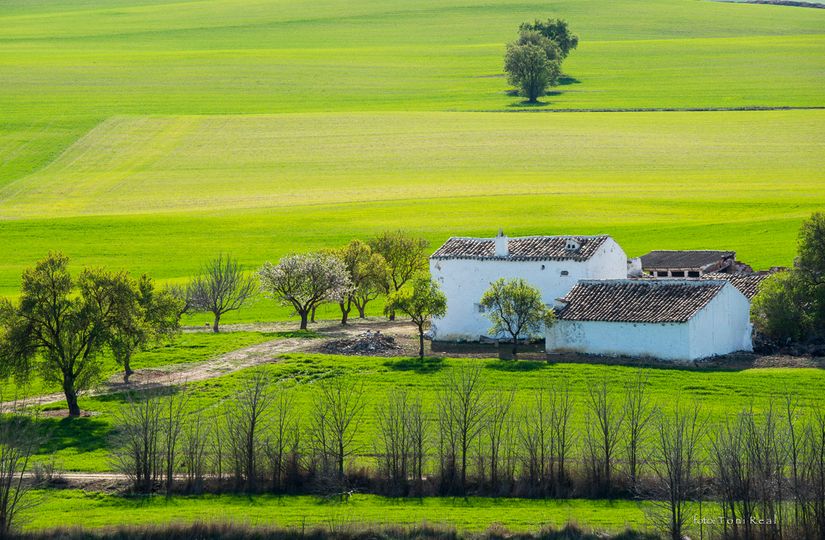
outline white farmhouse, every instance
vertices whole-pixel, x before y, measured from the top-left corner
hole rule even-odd
[[[621,247],[609,236],[537,236],[509,238],[500,232],[496,238],[451,238],[430,257],[431,275],[440,285],[447,298],[447,312],[445,317],[434,320],[432,326],[433,339],[444,341],[477,341],[483,336],[487,336],[491,325],[480,309],[480,299],[491,283],[499,279],[521,278],[540,290],[545,304],[552,306],[557,298],[567,293],[581,279],[614,279],[627,277],[627,257]]]
[[[579,282],[564,298],[559,299],[558,320],[547,332],[546,347],[548,353],[562,353],[569,352],[688,361],[745,350],[752,350],[748,298],[728,281],[718,280],[623,280]]]

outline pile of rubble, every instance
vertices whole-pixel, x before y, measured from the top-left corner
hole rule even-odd
[[[394,337],[383,334],[379,331],[373,332],[369,330],[353,338],[340,339],[327,342],[322,347],[323,352],[331,354],[356,355],[384,355],[397,353],[403,350],[395,341]]]

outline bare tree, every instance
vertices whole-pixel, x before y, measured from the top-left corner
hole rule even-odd
[[[281,259],[278,265],[267,262],[259,271],[261,286],[266,293],[283,305],[292,307],[301,318],[300,329],[306,330],[310,314],[314,322],[314,308],[323,303],[332,301],[340,302],[350,293],[352,286],[348,272],[341,259],[331,254],[319,252],[306,254],[289,255]]]
[[[507,470],[506,459],[506,454],[512,443],[513,409],[515,398],[515,389],[507,391],[499,391],[491,396],[489,411],[484,427],[484,433],[489,450],[489,460],[490,474],[489,478],[491,492],[495,494],[500,488],[502,477],[502,469]]]
[[[256,492],[259,473],[258,465],[260,453],[267,435],[266,430],[266,420],[274,399],[274,394],[265,374],[259,371],[248,378],[232,400],[227,410],[227,433],[232,451],[236,483],[243,479],[246,492],[252,493]]]
[[[783,398],[782,421],[784,425],[783,434],[780,439],[783,443],[784,453],[788,459],[789,473],[789,481],[792,500],[793,524],[801,531],[803,527],[804,506],[805,500],[802,478],[802,454],[804,438],[804,427],[800,421],[800,404],[798,398],[788,391]]]
[[[420,396],[412,399],[408,406],[408,429],[412,450],[410,468],[413,477],[415,481],[415,493],[420,496],[423,492],[424,469],[429,451],[430,441],[430,433],[431,423],[426,414]]]
[[[357,451],[355,440],[361,428],[365,404],[363,384],[353,382],[343,377],[337,377],[320,383],[314,395],[312,423],[310,429],[314,448],[323,461],[324,473],[329,474],[334,470],[337,476],[337,486],[342,489],[346,483],[346,460]]]
[[[747,448],[748,431],[751,420],[750,412],[746,410],[739,414],[733,419],[727,418],[724,425],[716,429],[711,442],[711,459],[716,489],[719,498],[723,516],[723,533],[725,537],[740,538],[739,525],[743,525],[745,538],[750,538],[750,524],[753,513],[751,468]]]
[[[519,433],[523,452],[524,466],[531,492],[537,495],[546,496],[547,481],[552,475],[550,468],[551,458],[553,450],[553,408],[545,387],[535,391],[532,403],[525,407]]]
[[[383,471],[392,489],[395,494],[402,495],[406,492],[414,448],[414,443],[410,416],[413,403],[405,390],[393,389],[382,404],[377,407],[376,414],[378,429],[376,444],[376,448]]]
[[[470,449],[483,428],[488,408],[488,391],[483,381],[481,365],[476,364],[465,364],[448,371],[445,376],[438,396],[439,420],[441,431],[443,456],[452,460],[453,466],[446,471],[451,475],[447,480],[463,494],[467,486],[467,462]],[[455,467],[456,460],[459,465]],[[449,446],[444,446],[445,441]]]
[[[653,417],[654,411],[647,389],[648,383],[648,377],[643,370],[639,369],[634,377],[625,387],[624,409],[623,413],[626,423],[624,442],[628,471],[631,489],[635,492],[638,487],[639,471],[641,464],[643,446],[646,440],[649,423]]]
[[[593,484],[597,491],[603,495],[609,495],[613,490],[613,471],[617,447],[620,442],[624,419],[622,408],[615,395],[611,392],[607,378],[591,384],[588,389],[587,407],[585,411],[586,437],[586,446]]]
[[[554,480],[555,495],[559,496],[565,494],[568,486],[567,461],[575,443],[573,434],[571,430],[571,423],[573,408],[570,387],[567,380],[563,380],[558,384],[553,386],[551,390],[551,405],[553,410],[552,419],[552,434],[554,458],[556,462],[556,472]]]
[[[132,480],[135,490],[145,493],[151,493],[160,468],[162,428],[162,409],[157,396],[150,393],[128,394],[126,404],[117,411],[114,418],[115,430],[115,439],[112,452],[115,468],[126,475]]]
[[[299,435],[299,419],[294,403],[294,394],[286,388],[280,388],[273,402],[270,426],[265,444],[265,452],[267,456],[272,477],[272,488],[276,493],[284,489],[285,479],[288,475],[291,462],[295,457],[297,450]]]
[[[162,398],[162,416],[161,420],[162,430],[162,438],[163,460],[165,471],[166,495],[171,496],[173,490],[175,473],[177,468],[177,460],[180,447],[180,438],[184,423],[185,412],[188,401],[188,394],[184,386],[180,392],[172,393]]]
[[[258,290],[258,282],[254,275],[244,273],[237,260],[222,254],[206,263],[202,270],[201,275],[193,279],[189,286],[187,296],[194,311],[212,312],[214,319],[212,328],[215,333],[219,332],[220,319],[225,313],[241,309]]]
[[[209,443],[213,434],[213,426],[210,418],[206,417],[202,410],[191,415],[185,423],[182,435],[182,450],[183,462],[186,473],[187,488],[190,492],[202,493],[204,485],[204,480],[207,470],[207,461],[209,449]]]
[[[15,405],[0,415],[0,538],[4,538],[11,533],[20,512],[34,505],[34,501],[28,495],[33,484],[24,481],[33,455],[43,441],[33,417]]]
[[[804,530],[810,538],[822,538],[825,533],[825,414],[820,410],[816,409],[805,428],[802,456],[801,476],[805,491],[804,518]]]
[[[705,434],[704,424],[698,404],[688,408],[681,407],[677,402],[672,413],[668,415],[660,415],[656,424],[656,441],[652,466],[656,479],[654,500],[664,508],[663,516],[660,520],[662,527],[672,540],[682,540],[686,526],[690,518],[688,504],[698,493],[697,475],[699,463],[698,456],[700,442]]]

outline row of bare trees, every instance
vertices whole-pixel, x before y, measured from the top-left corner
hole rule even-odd
[[[269,381],[262,373],[254,376],[220,406],[197,410],[195,399],[185,390],[165,395],[145,395],[131,399],[118,418],[115,458],[120,470],[131,476],[136,491],[201,491],[208,489],[342,494],[358,489],[398,496],[486,494],[531,497],[639,497],[652,501],[654,520],[673,538],[680,538],[699,523],[727,538],[820,538],[825,532],[825,414],[805,408],[791,397],[758,411],[748,409],[713,424],[696,404],[675,402],[662,411],[653,406],[646,375],[641,371],[629,382],[618,386],[605,380],[591,381],[583,397],[576,400],[567,381],[546,382],[530,393],[491,388],[480,365],[470,363],[444,372],[434,402],[426,402],[412,389],[393,389],[384,397],[367,396],[359,382],[339,375],[314,381],[310,393]],[[707,509],[704,521],[696,521],[703,503]]]

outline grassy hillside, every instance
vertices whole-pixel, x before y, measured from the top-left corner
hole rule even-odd
[[[570,76],[546,98],[548,109],[789,107],[825,106],[825,11],[687,0],[569,0],[553,3],[500,0],[490,3],[461,0],[415,2],[235,0],[169,1],[151,0],[11,0],[0,4],[0,112],[0,294],[15,294],[21,270],[53,248],[67,252],[77,264],[102,264],[149,272],[161,279],[180,279],[196,271],[201,259],[223,250],[237,255],[249,269],[289,251],[327,246],[403,225],[437,242],[456,234],[488,234],[502,225],[509,233],[613,233],[632,256],[652,248],[730,247],[758,267],[791,262],[795,231],[801,219],[822,205],[823,112],[584,114],[471,114],[467,111],[522,111],[501,74],[503,44],[513,37],[518,23],[537,17],[562,16],[581,34],[581,45],[564,66]],[[259,320],[284,315],[264,302],[233,320]]]

